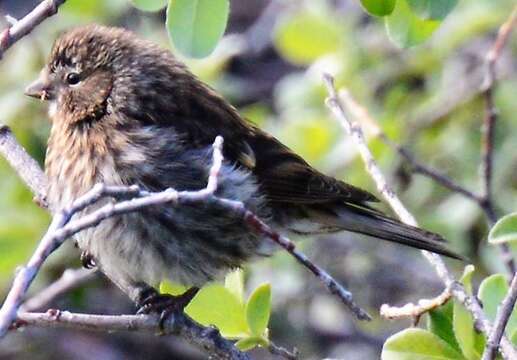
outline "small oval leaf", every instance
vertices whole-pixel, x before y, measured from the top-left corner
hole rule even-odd
[[[246,308],[246,315],[249,328],[252,334],[257,337],[263,337],[269,321],[271,306],[271,289],[270,284],[262,284],[256,288],[250,296]]]
[[[489,233],[488,238],[489,243],[494,244],[508,243],[509,242],[517,241],[517,212],[514,212],[505,216],[498,220],[492,228]]]
[[[168,0],[130,0],[133,5],[133,6],[140,10],[145,11],[153,12],[156,11],[163,9],[167,4]]]
[[[395,7],[396,0],[361,0],[361,4],[368,13],[375,16],[386,16],[392,13]]]
[[[411,10],[406,0],[398,0],[396,4],[395,9],[391,15],[385,18],[385,22],[388,35],[391,41],[401,48],[408,48],[420,44],[431,36],[440,24],[440,21],[430,20],[424,20],[417,17]]]
[[[167,16],[166,25],[169,36],[176,49],[185,55],[191,57],[199,58],[207,56],[213,51],[224,32],[227,24],[229,12],[229,0],[170,0],[167,10]]]
[[[454,360],[462,360],[464,359],[460,353],[455,350],[448,344],[437,336],[430,332],[422,329],[414,328],[409,328],[395,334],[388,338],[384,344],[381,355],[381,360],[427,360],[431,359]]]

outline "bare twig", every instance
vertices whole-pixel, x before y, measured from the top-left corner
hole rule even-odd
[[[94,278],[96,271],[82,268],[78,269],[66,269],[60,278],[36,294],[36,295],[24,302],[19,311],[22,312],[30,312],[42,309],[45,307],[55,299],[61,295],[71,290],[80,286]]]
[[[387,304],[383,304],[380,309],[380,313],[382,317],[389,319],[394,319],[406,317],[418,318],[424,314],[445,304],[452,296],[451,292],[447,287],[443,292],[434,298],[430,299],[423,299],[419,300],[417,304],[409,303],[401,307],[394,307]]]
[[[101,315],[79,314],[56,310],[50,310],[45,313],[19,313],[14,328],[30,326],[54,328],[63,327],[77,329],[108,332],[117,331],[146,331],[156,333],[161,332],[158,315],[119,315],[115,316]],[[173,314],[164,321],[162,333],[176,335],[211,354],[211,358],[217,359],[250,360],[249,355],[238,350],[231,341],[224,339],[216,328],[201,326],[183,314]]]
[[[396,214],[404,223],[415,226],[417,225],[415,218],[408,211],[390,187],[375,161],[369,149],[364,137],[361,126],[357,123],[353,122],[348,119],[344,104],[338,95],[335,89],[332,76],[325,74],[324,80],[329,96],[327,100],[327,105],[336,118],[351,136],[359,150],[368,171],[375,183],[379,192],[380,192]],[[463,304],[472,315],[474,319],[476,327],[485,334],[489,334],[493,328],[483,312],[481,307],[477,299],[469,295],[461,284],[457,282],[448,270],[440,256],[426,251],[422,251],[423,255],[431,264],[444,283],[446,288],[449,288],[455,298]],[[517,351],[506,337],[502,337],[500,346],[501,352],[505,359],[517,359]]]
[[[351,113],[355,119],[357,119],[363,124],[367,125],[374,135],[378,138],[385,144],[393,149],[403,158],[408,162],[414,172],[427,176],[452,191],[457,192],[477,202],[481,202],[481,197],[459,184],[438,170],[427,165],[418,160],[407,148],[392,141],[379,125],[377,121],[369,114],[368,110],[359,104],[353,97],[347,89],[342,89],[339,94],[346,107]]]
[[[496,216],[492,205],[492,201],[487,201],[485,195],[479,195],[475,193],[451,179],[440,171],[422,163],[406,148],[392,141],[380,127],[377,121],[371,116],[367,110],[356,101],[346,89],[340,91],[339,95],[347,110],[358,120],[368,126],[372,133],[384,143],[393,149],[403,158],[408,162],[414,172],[419,173],[432,179],[439,184],[453,191],[458,193],[475,202],[481,209],[484,212],[490,226],[494,224],[496,220]],[[499,247],[501,251],[501,256],[510,274],[515,273],[515,263],[511,252],[506,244],[501,244]]]
[[[487,343],[481,360],[492,360],[496,358],[498,346],[505,331],[506,326],[515,306],[517,299],[517,274],[515,274],[511,282],[508,293],[498,309],[492,330],[488,337]]]
[[[241,214],[247,223],[258,233],[264,235],[279,245],[288,252],[300,263],[304,266],[322,281],[330,292],[338,297],[351,311],[359,320],[370,320],[371,318],[367,312],[361,308],[354,302],[352,293],[347,290],[325,271],[306,257],[303,253],[296,249],[295,244],[286,237],[273,230],[264,222],[251,212],[243,207],[241,203],[224,199],[220,199],[237,213]]]
[[[9,28],[0,33],[0,60],[4,52],[20,39],[29,33],[40,23],[47,18],[57,13],[58,7],[62,5],[66,0],[44,0],[34,8],[31,12],[21,19],[17,21]]]
[[[492,226],[498,220],[494,209],[492,189],[494,140],[495,127],[498,115],[495,107],[493,95],[496,79],[496,64],[505,45],[517,21],[517,6],[515,6],[507,21],[500,28],[495,41],[486,58],[486,74],[484,88],[485,110],[485,115],[483,124],[482,139],[482,157],[483,159],[481,167],[483,190],[483,200],[487,210],[487,215]],[[509,318],[513,310],[517,297],[517,276],[515,264],[512,257],[511,250],[507,244],[503,244],[502,251],[504,257],[511,260],[513,265],[512,272],[513,276],[509,292],[498,310],[493,329],[488,336],[488,340],[482,358],[484,360],[490,360],[495,359],[499,345]]]
[[[279,346],[270,341],[268,349],[271,354],[279,356],[289,360],[295,360],[299,359],[299,353],[298,349],[295,348],[291,351]]]
[[[17,173],[22,180],[30,189],[41,204],[46,204],[45,198],[46,188],[46,178],[38,163],[33,159],[17,141],[8,127],[4,125],[0,124],[0,153]]]
[[[495,41],[486,58],[486,70],[485,81],[483,85],[484,92],[483,93],[485,101],[485,115],[483,123],[482,135],[482,163],[481,167],[483,190],[483,198],[488,208],[493,212],[492,188],[493,168],[494,132],[498,114],[495,107],[493,94],[496,80],[496,64],[505,45],[517,20],[517,5],[508,19],[500,28]],[[495,222],[495,218],[491,218],[491,222]]]

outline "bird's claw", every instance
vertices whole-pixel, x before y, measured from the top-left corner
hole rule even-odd
[[[200,288],[192,287],[180,295],[160,294],[154,290],[148,291],[148,294],[143,294],[143,298],[140,302],[140,307],[137,312],[138,315],[154,313],[160,314],[159,324],[160,330],[164,331],[164,323],[171,314],[181,314],[195,296]]]

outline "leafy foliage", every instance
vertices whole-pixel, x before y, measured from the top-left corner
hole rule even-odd
[[[437,309],[432,310],[428,315],[428,323],[427,330],[417,329],[406,329],[390,337],[384,344],[382,355],[382,359],[456,359],[477,360],[481,359],[486,341],[485,337],[475,329],[472,317],[462,304],[455,301],[449,302]],[[505,276],[501,274],[494,274],[484,279],[480,284],[477,296],[482,303],[484,312],[490,321],[494,321],[499,306],[505,297],[509,289]],[[514,308],[506,328],[506,334],[515,345],[517,341],[517,312]],[[466,268],[461,281],[467,290],[472,294],[472,286],[471,282],[474,271],[474,267],[470,265]]]
[[[269,344],[267,328],[271,311],[271,288],[269,284],[263,284],[259,286],[252,292],[247,301],[244,299],[243,286],[244,280],[242,270],[236,270],[227,275],[224,286],[216,283],[210,284],[202,288],[184,311],[195,320],[206,326],[216,326],[224,337],[240,340],[236,344],[243,350],[249,350],[258,346],[265,346]],[[160,292],[175,295],[183,293],[188,288],[166,281],[160,285]]]

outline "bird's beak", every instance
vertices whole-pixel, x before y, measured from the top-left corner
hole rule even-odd
[[[37,80],[30,84],[25,90],[24,94],[31,97],[37,98],[43,100],[50,100],[51,98],[50,85],[48,81],[44,77],[40,76]]]

